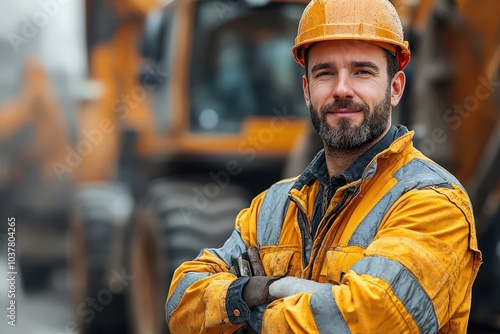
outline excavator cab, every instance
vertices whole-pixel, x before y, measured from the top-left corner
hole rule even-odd
[[[165,6],[162,13],[154,13],[146,24],[143,48],[145,57],[148,61],[142,76],[144,85],[160,84],[152,90],[152,107],[155,117],[158,142],[153,155],[177,152],[192,154],[233,156],[242,153],[241,141],[256,134],[272,119],[277,117],[290,119],[287,129],[276,133],[264,149],[258,151],[259,155],[275,154],[285,157],[296,141],[306,129],[308,110],[304,103],[300,79],[304,70],[290,56],[298,22],[306,2],[288,1],[215,1],[173,1]],[[153,72],[164,76],[152,76]]]
[[[273,109],[286,105],[289,113],[294,116],[306,116],[302,93],[300,95],[302,70],[289,55],[293,44],[297,20],[304,6],[287,3],[274,3],[264,7],[238,6],[228,15],[221,18],[214,9],[214,2],[206,1],[196,3],[190,65],[189,89],[190,113],[189,131],[195,134],[204,134],[213,133],[230,134],[239,133],[247,119],[253,117],[273,117]]]

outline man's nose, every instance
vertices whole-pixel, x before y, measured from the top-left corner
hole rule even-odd
[[[347,71],[339,71],[338,75],[333,88],[332,94],[335,100],[343,100],[348,98],[352,99],[354,94],[352,84],[352,79]]]

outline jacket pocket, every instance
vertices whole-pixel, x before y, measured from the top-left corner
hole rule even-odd
[[[267,276],[279,277],[286,276],[296,276],[298,270],[300,276],[300,263],[295,263],[298,257],[300,260],[300,255],[296,246],[263,246],[260,250],[262,263]]]
[[[359,259],[363,257],[363,252],[364,250],[357,247],[348,247],[344,248],[340,248],[333,250],[327,252],[324,265],[321,272],[321,276],[326,277],[327,281],[333,284],[340,284],[342,281],[344,275]]]

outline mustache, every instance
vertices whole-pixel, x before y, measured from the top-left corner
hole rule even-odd
[[[348,109],[366,111],[369,109],[367,105],[362,103],[357,103],[350,99],[344,99],[340,100],[336,100],[332,103],[321,106],[320,110],[321,114],[325,114],[329,112],[334,112],[338,110],[339,109]]]

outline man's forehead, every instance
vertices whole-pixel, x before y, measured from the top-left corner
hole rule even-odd
[[[368,61],[366,60],[375,61],[377,60],[384,61],[384,49],[377,45],[365,41],[351,40],[337,40],[335,41],[323,41],[317,42],[311,45],[308,50],[309,56],[314,58],[318,57],[323,58],[329,58],[337,55],[350,58],[360,58],[357,60]]]

